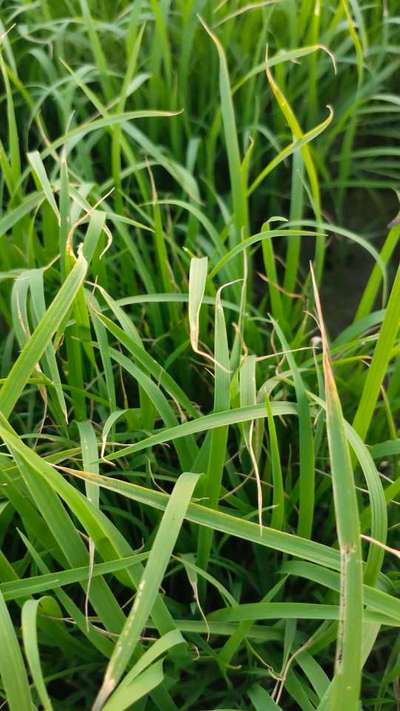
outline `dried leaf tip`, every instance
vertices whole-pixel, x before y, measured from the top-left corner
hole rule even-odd
[[[310,269],[316,309],[317,322],[321,335],[323,354],[323,366],[327,390],[329,388],[330,394],[336,394],[336,387],[334,379],[330,360],[329,345],[325,324],[323,316],[322,307],[319,293],[316,279],[312,263],[310,261]]]

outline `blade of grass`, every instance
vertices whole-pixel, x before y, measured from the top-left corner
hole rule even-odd
[[[298,411],[299,425],[300,474],[299,489],[299,516],[297,532],[302,537],[311,538],[313,524],[315,501],[315,462],[313,430],[310,409],[303,380],[300,374],[296,361],[280,325],[275,319],[271,319],[274,328],[277,333],[288,363],[292,371],[295,385]]]
[[[5,600],[14,600],[27,597],[31,595],[53,590],[56,588],[82,581],[86,582],[89,577],[89,567],[86,565],[81,567],[68,569],[36,576],[31,576],[26,579],[11,580],[7,582],[0,583],[0,589]],[[94,564],[92,572],[92,577],[103,575],[123,570],[140,563],[147,558],[148,553],[137,554],[101,563]]]
[[[35,600],[27,600],[24,604],[22,610],[22,632],[25,654],[28,661],[31,674],[42,706],[45,711],[53,711],[53,706],[49,697],[44,680],[43,672],[39,653],[37,629],[37,619],[39,612],[40,606],[47,602],[53,608],[51,612],[54,616],[54,607],[58,617],[61,617],[61,612],[58,606],[52,598],[48,597]],[[50,610],[46,611],[50,614]]]
[[[13,366],[0,391],[0,411],[7,416],[11,413],[36,365],[48,346],[61,321],[65,318],[82,284],[86,273],[87,265],[85,258],[80,254],[74,267],[38,325],[31,337],[27,342]]]
[[[28,154],[28,159],[32,167],[34,175],[35,175],[38,183],[37,187],[42,189],[50,206],[54,212],[58,221],[60,220],[60,215],[49,180],[42,160],[38,151],[34,151]]]
[[[275,528],[281,531],[284,527],[285,519],[285,498],[284,485],[279,447],[274,418],[272,411],[271,404],[267,393],[265,401],[268,420],[269,443],[273,489],[272,500],[271,528]]]
[[[269,66],[268,59],[268,49],[267,47],[265,59],[265,70],[269,84],[281,110],[292,132],[295,139],[302,140],[304,136],[303,132],[292,108],[277,83],[274,79]],[[313,208],[317,223],[321,222],[322,215],[320,189],[318,177],[312,156],[309,146],[306,144],[300,149],[302,154],[306,171],[309,179],[311,192],[313,200]],[[325,242],[325,238],[322,233],[316,243],[316,250],[315,254],[317,279],[319,282],[322,276],[324,262]]]
[[[323,346],[323,364],[325,383],[326,407],[326,422],[330,457],[336,521],[341,560],[340,628],[337,645],[333,701],[333,705],[345,703],[349,711],[357,711],[359,704],[362,662],[361,657],[363,616],[362,561],[359,516],[354,478],[348,444],[345,436],[343,415],[330,361],[329,349],[315,277],[312,270],[312,275],[316,305]]]
[[[199,323],[200,311],[203,300],[206,284],[207,276],[208,260],[205,256],[204,258],[192,258],[190,264],[188,295],[188,314],[190,330],[190,339],[193,350],[199,354]]]
[[[148,560],[139,585],[134,603],[120,636],[116,644],[101,686],[93,707],[93,711],[100,711],[120,680],[139,640],[140,634],[150,615],[184,519],[189,503],[198,480],[198,475],[187,473],[180,476],[170,497],[151,549]]]
[[[177,630],[173,630],[162,637],[151,645],[151,646],[141,657],[123,679],[104,707],[104,711],[120,711],[136,701],[144,695],[144,691],[146,684],[144,675],[149,668],[154,668],[154,662],[159,657],[167,652],[173,647],[184,643],[185,641],[181,633]],[[162,681],[163,675],[160,676]]]
[[[0,657],[0,673],[10,711],[32,711],[33,707],[27,674],[22,655],[15,632],[11,618],[1,592],[0,595],[0,636],[3,652]],[[7,649],[7,654],[3,651]]]
[[[214,346],[215,375],[214,380],[214,412],[230,409],[230,361],[225,319],[221,299],[221,288],[216,296]],[[212,430],[211,435],[209,453],[206,476],[203,485],[201,486],[202,492],[211,508],[217,508],[221,492],[222,479],[227,453],[228,429],[226,425]],[[213,537],[212,529],[204,529],[199,532],[197,555],[197,563],[200,568],[207,570]]]
[[[386,309],[385,314],[373,355],[365,380],[361,396],[353,422],[353,427],[365,442],[377,403],[380,391],[390,360],[393,355],[393,349],[400,326],[400,310],[398,306],[400,301],[400,268],[398,268]]]
[[[228,67],[224,50],[220,41],[203,20],[199,18],[202,25],[213,41],[218,52],[219,60],[219,85],[222,115],[229,168],[234,218],[235,233],[230,246],[236,245],[241,238],[247,236],[248,230],[248,206],[241,175],[241,161],[235,116],[230,83]]]
[[[115,692],[109,700],[102,708],[106,711],[124,711],[124,709],[131,708],[133,704],[148,696],[153,690],[161,684],[164,678],[163,667],[163,660],[158,660],[146,669],[127,686],[120,686]]]
[[[376,300],[378,291],[382,277],[378,265],[375,264],[367,284],[363,292],[354,320],[356,321],[365,317],[370,314]],[[384,244],[380,253],[383,263],[387,265],[400,238],[400,226],[396,225],[390,229]],[[386,294],[383,292],[383,305],[386,300]]]

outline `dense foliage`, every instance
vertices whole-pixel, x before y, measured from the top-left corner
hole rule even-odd
[[[400,342],[397,202],[400,101],[398,94],[400,22],[395,2],[351,0],[3,0],[0,4],[3,120],[0,129],[0,311],[1,315],[0,462],[0,699],[6,709],[137,711],[284,710],[393,710],[399,702],[400,607],[398,589]]]

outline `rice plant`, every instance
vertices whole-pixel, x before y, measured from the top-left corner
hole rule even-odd
[[[399,548],[400,272],[398,268],[399,100],[398,91],[400,16],[395,2],[356,0],[221,0],[3,0],[0,4],[0,54],[2,121],[0,132],[0,312],[1,316],[0,451],[0,703],[11,711],[45,710],[228,711],[234,709],[324,711],[399,708]]]

